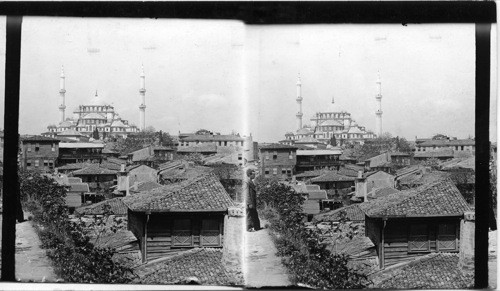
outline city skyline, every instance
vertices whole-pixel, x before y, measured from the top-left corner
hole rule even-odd
[[[310,118],[329,107],[333,96],[336,109],[349,111],[359,124],[375,132],[376,88],[377,73],[381,74],[382,88],[383,131],[412,140],[416,137],[427,137],[440,133],[461,138],[474,136],[475,68],[474,24],[407,25],[331,25],[249,26],[237,21],[161,20],[137,19],[92,19],[27,17],[23,20],[20,104],[20,134],[38,134],[47,130],[46,126],[59,122],[59,77],[62,65],[66,71],[66,116],[71,116],[75,107],[88,103],[97,91],[104,102],[113,105],[122,118],[139,126],[140,82],[141,64],[146,74],[146,125],[175,135],[179,132],[190,132],[203,128],[222,133],[238,132],[245,135],[251,133],[256,141],[275,142],[284,138],[284,133],[296,130],[296,83],[299,73],[302,81],[304,124],[312,124]],[[496,98],[492,98],[490,137],[496,139]],[[492,66],[492,96],[496,96],[496,66]],[[493,27],[492,51],[496,52],[496,26]],[[0,48],[5,59],[5,40]],[[492,53],[492,63],[496,65],[496,53]],[[4,80],[4,69],[0,75]],[[5,32],[5,24],[0,29]]]

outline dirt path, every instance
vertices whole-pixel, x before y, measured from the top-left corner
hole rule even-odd
[[[281,259],[276,256],[276,249],[267,229],[263,229],[255,232],[245,232],[245,257],[243,270],[245,281],[245,285],[249,287],[260,287],[283,286],[290,286],[291,282],[289,281],[287,272],[285,268],[281,263]]]

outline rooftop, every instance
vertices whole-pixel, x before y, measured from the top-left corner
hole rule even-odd
[[[452,149],[443,149],[439,150],[422,152],[416,152],[414,156],[414,158],[452,158],[454,157],[454,153]]]
[[[105,206],[109,206],[109,210],[115,215],[127,215],[127,209],[126,205],[122,201],[123,197],[114,198],[102,201],[101,202],[82,207],[76,209],[75,211],[80,214],[85,215],[103,215],[105,211]]]
[[[365,216],[364,212],[360,208],[359,204],[351,204],[351,205],[343,207],[333,210],[319,214],[314,217],[314,222],[335,222],[340,221],[342,216],[344,212],[346,217],[348,221],[359,222],[365,222]]]
[[[326,171],[321,175],[315,178],[311,178],[311,182],[328,182],[347,181],[353,181],[356,179],[353,177],[351,177],[340,174],[336,171]]]
[[[72,175],[114,175],[118,172],[116,170],[112,170],[102,167],[98,164],[92,164],[88,166],[79,170],[74,171]]]
[[[331,150],[327,149],[325,150],[297,150],[297,156],[316,156],[335,155],[341,155],[342,153],[343,152],[339,149],[333,149]]]
[[[202,144],[191,146],[179,147],[177,151],[177,152],[182,153],[202,153],[206,152],[215,153],[217,152],[217,146],[214,144],[209,143],[211,144],[204,143],[206,144]]]
[[[376,288],[384,289],[388,288],[407,289],[466,289],[473,288],[474,280],[472,277],[463,275],[458,266],[459,254],[443,253],[434,253],[422,257],[408,263],[381,273],[376,273],[372,279]]]
[[[470,210],[469,206],[462,196],[462,195],[453,183],[449,180],[444,180],[421,186],[417,188],[399,192],[399,193],[392,194],[360,204],[360,206],[367,216],[374,217],[423,217],[446,216],[462,216],[464,212]]]
[[[271,144],[261,145],[260,144],[259,149],[297,149],[297,147],[292,145],[287,145],[275,143]]]
[[[475,140],[471,139],[463,139],[451,140],[445,139],[441,139],[439,140],[428,140],[421,143],[417,146],[427,147],[440,146],[474,146],[475,144]]]
[[[36,136],[22,137],[21,140],[23,142],[32,142],[36,141],[41,142],[59,142],[60,140],[55,138],[44,136],[38,135],[34,135]]]
[[[244,141],[244,138],[241,137],[237,135],[218,135],[214,134],[214,135],[209,134],[203,135],[190,135],[181,139],[181,141]]]
[[[194,248],[172,257],[156,262],[152,262],[140,267],[139,272],[139,278],[133,283],[148,284],[185,284],[189,277],[196,277],[201,285],[239,285],[243,283],[241,277],[239,278],[232,273],[228,271],[222,263],[222,250],[213,248]],[[147,272],[140,274],[141,269]]]
[[[123,201],[131,210],[141,212],[190,212],[205,211],[214,212],[227,211],[227,208],[233,205],[233,202],[217,178],[214,174],[205,174],[194,179],[164,186],[129,196],[123,198]]]
[[[59,144],[59,148],[102,148],[100,149],[104,148],[104,144],[90,143],[92,142],[84,143],[79,142],[75,143],[68,143],[64,142]]]

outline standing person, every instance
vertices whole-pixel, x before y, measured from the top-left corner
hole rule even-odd
[[[247,231],[256,231],[260,229],[260,221],[258,216],[257,207],[257,197],[255,185],[252,180],[255,178],[255,173],[253,169],[248,169],[246,175],[247,173],[246,186],[245,184],[246,190],[246,194],[245,201],[246,205],[246,209]]]

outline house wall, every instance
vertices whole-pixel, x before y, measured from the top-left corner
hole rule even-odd
[[[369,193],[373,188],[377,188],[394,187],[394,176],[384,172],[378,172],[374,174],[367,177],[367,189]]]
[[[82,204],[82,193],[80,192],[68,192],[65,198],[66,206],[71,207],[80,207]]]
[[[129,182],[131,186],[136,182],[156,182],[157,180],[157,171],[154,169],[144,165],[138,167],[131,170],[128,175],[130,180],[130,182]]]
[[[21,168],[31,170],[52,171],[55,167],[59,153],[59,146],[57,141],[23,141],[22,146],[22,161]],[[38,150],[35,149],[38,144]]]
[[[165,255],[170,253],[174,253],[187,248],[202,247],[222,247],[223,243],[224,227],[224,213],[172,213],[164,214],[152,213],[149,217],[146,228],[146,232],[147,240],[142,242],[141,252],[146,248],[146,259],[151,260]],[[180,234],[173,229],[174,219],[191,219],[191,228],[188,233]],[[142,234],[145,228],[140,226],[140,219],[129,216],[129,228],[139,240]],[[202,232],[202,219],[217,219],[219,228],[216,232]],[[186,240],[190,241],[189,245],[179,246],[175,246],[173,242]],[[216,244],[204,245],[205,240],[214,238],[219,242]]]
[[[312,182],[312,184],[319,185],[321,190],[338,189],[336,190],[343,189],[352,187],[355,185],[355,181],[337,181],[335,182]]]
[[[270,178],[275,177],[281,179],[291,178],[295,171],[295,166],[297,162],[296,149],[261,149],[260,152],[261,170],[261,174],[266,178]]]
[[[384,248],[383,252],[384,256],[384,265],[385,267],[399,263],[409,261],[417,257],[430,253],[443,251],[444,252],[458,252],[460,236],[460,226],[459,228],[460,218],[438,217],[434,218],[395,219],[389,219],[384,230]],[[410,224],[426,224],[428,230],[426,243],[428,243],[429,247],[427,251],[411,251],[409,246],[410,242]],[[438,228],[441,223],[453,224],[455,228],[455,240],[456,248],[453,250],[440,250],[438,245],[440,240],[438,237]]]

